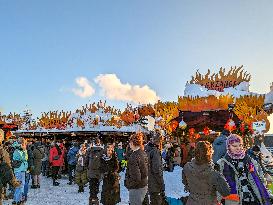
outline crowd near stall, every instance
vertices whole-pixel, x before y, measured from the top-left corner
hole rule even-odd
[[[220,68],[218,73],[211,73],[210,69],[204,76],[197,72],[186,85],[183,97],[179,96],[177,102],[165,102],[159,101],[153,105],[141,105],[134,107],[128,104],[124,110],[114,108],[101,101],[97,103],[83,106],[75,111],[52,111],[43,113],[37,119],[33,118],[30,110],[26,110],[23,114],[10,113],[6,115],[0,113],[0,204],[28,204],[32,199],[28,197],[30,191],[40,189],[44,179],[51,180],[52,189],[62,186],[59,181],[67,176],[67,185],[72,186],[77,185],[79,194],[89,190],[89,196],[82,204],[95,205],[99,204],[114,205],[122,202],[122,186],[127,187],[129,198],[126,204],[135,205],[147,204],[156,205],[176,204],[199,205],[213,205],[217,204],[236,205],[267,205],[272,204],[273,194],[272,173],[273,159],[272,155],[266,148],[264,142],[264,136],[270,129],[269,115],[273,114],[273,84],[270,88],[270,92],[263,94],[254,93],[249,91],[249,84],[252,76],[243,70],[243,66],[228,69]],[[164,173],[172,174],[178,166],[183,180],[175,182],[184,185],[186,194],[176,197],[168,196],[165,184]]]

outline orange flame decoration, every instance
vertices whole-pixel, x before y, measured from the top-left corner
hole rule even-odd
[[[138,108],[138,114],[142,117],[149,116],[153,116],[155,115],[155,111],[152,105],[149,104],[149,105],[142,106]]]
[[[270,128],[270,123],[267,117],[268,117],[267,113],[263,110],[263,106],[265,97],[264,95],[255,96],[257,95],[251,95],[249,96],[244,96],[237,99],[235,105],[234,112],[238,117],[241,120],[245,123],[248,124],[252,124],[253,122],[260,121],[265,121],[266,123],[266,132],[268,132]]]
[[[41,127],[45,128],[46,129],[55,129],[53,128],[60,129],[64,129],[66,125],[71,114],[71,112],[64,112],[63,110],[60,112],[56,111],[52,111],[45,113],[42,114],[41,118],[38,119],[38,123],[37,124]]]
[[[215,97],[216,96],[200,97],[194,97],[196,98],[190,97],[178,97],[178,106],[179,110],[186,111],[198,112],[202,111],[215,110],[224,110],[228,109],[228,104],[230,104],[234,102],[234,98],[230,96],[226,95],[227,96],[219,96],[219,98]]]
[[[249,82],[252,76],[242,69],[244,67],[240,65],[237,69],[236,65],[233,69],[233,66],[226,75],[225,71],[226,72],[225,68],[221,67],[219,72],[216,75],[215,73],[211,75],[211,72],[209,68],[207,74],[203,75],[199,73],[199,71],[196,72],[195,76],[196,77],[192,76],[192,80],[189,82],[192,84],[198,84],[204,86],[208,89],[213,90],[217,90],[222,92],[224,88],[233,87],[237,86],[238,85],[242,82]]]

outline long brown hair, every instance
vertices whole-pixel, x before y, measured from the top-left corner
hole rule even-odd
[[[204,164],[209,163],[212,159],[212,148],[211,143],[210,143],[207,141],[201,141],[197,142],[195,150],[195,159],[197,164]]]
[[[137,146],[141,148],[142,149],[144,149],[143,142],[144,134],[142,133],[136,133],[132,135],[131,136],[129,142],[132,142],[134,146]]]

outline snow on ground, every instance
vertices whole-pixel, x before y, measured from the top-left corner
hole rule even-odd
[[[26,205],[87,205],[89,196],[89,186],[85,187],[85,193],[78,193],[78,185],[67,185],[68,180],[67,177],[63,177],[63,178],[59,180],[61,186],[57,187],[53,187],[51,178],[42,177],[41,188],[39,189],[29,189],[28,201],[27,201]],[[187,194],[184,191],[184,187],[182,183],[182,174],[181,176],[182,169],[176,166],[173,172],[164,172],[164,177],[166,193],[166,196],[170,196],[175,198],[179,198]],[[124,180],[125,174],[121,173],[120,185],[121,187],[121,202],[117,205],[128,205],[129,197],[128,190],[124,186]],[[12,203],[12,199],[8,201],[4,201],[3,205],[9,205]]]

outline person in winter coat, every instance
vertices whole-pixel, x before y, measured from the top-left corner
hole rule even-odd
[[[254,145],[253,147],[248,150],[247,149],[247,154],[257,162],[262,169],[263,173],[266,174],[267,172],[265,168],[263,163],[262,162],[263,155],[260,150],[260,147],[258,145]]]
[[[117,148],[115,148],[115,152],[117,155],[119,163],[119,172],[124,171],[124,169],[122,169],[122,161],[125,160],[125,149],[121,146],[123,146],[121,141],[120,143],[119,143]]]
[[[165,187],[163,177],[163,168],[161,154],[159,148],[161,143],[160,141],[160,137],[156,136],[145,146],[145,151],[147,154],[149,162],[148,181],[148,190],[150,197],[150,205],[160,205],[163,203],[165,194],[164,195]]]
[[[128,166],[126,171],[125,180],[125,186],[129,191],[129,199],[130,205],[141,205],[144,200],[148,187],[148,159],[147,155],[143,149],[143,134],[141,133],[136,133],[138,134],[133,134],[130,138],[129,144],[131,149],[132,149],[132,153],[130,155],[128,162]]]
[[[87,148],[85,144],[82,144],[80,149],[77,155],[77,161],[75,177],[75,182],[79,187],[78,193],[84,192],[84,187],[86,183],[87,185],[88,180],[87,171],[87,167],[85,165],[86,156],[87,152]]]
[[[167,143],[166,146],[166,155],[165,159],[166,163],[166,170],[170,172],[173,172],[174,166],[174,156],[175,150],[172,145],[171,143]]]
[[[223,196],[227,196],[231,193],[228,185],[223,175],[222,175],[213,168],[213,164],[211,160],[213,151],[212,152],[212,147],[210,143],[206,141],[201,141],[196,144],[195,154],[195,158],[193,158],[191,162],[186,163],[183,169],[182,174],[183,183],[185,186],[185,188],[190,194],[186,202],[186,205],[217,205],[217,191]]]
[[[86,165],[88,168],[89,188],[90,190],[89,205],[98,205],[99,203],[98,197],[100,181],[101,177],[101,160],[103,149],[103,148],[101,145],[99,138],[97,138],[95,142],[95,145],[89,149],[87,154],[86,161]]]
[[[76,156],[79,150],[79,144],[75,142],[74,144],[73,142],[73,146],[69,149],[67,156],[68,168],[69,179],[69,183],[67,184],[72,185],[73,180],[77,162],[77,158]]]
[[[36,142],[34,143],[33,158],[33,166],[31,168],[31,174],[33,178],[33,184],[31,188],[36,189],[36,188],[40,188],[40,177],[42,164],[42,160],[44,157],[44,150],[40,142]]]
[[[220,136],[215,139],[213,143],[213,147],[214,153],[212,157],[213,161],[213,163],[215,163],[216,164],[219,159],[225,156],[226,152],[226,142],[227,138],[230,134],[231,133],[227,130],[223,130]]]
[[[49,174],[49,145],[45,144],[43,146],[44,152],[44,156],[42,160],[42,175],[44,176],[48,176]]]
[[[116,155],[111,145],[106,146],[106,152],[102,155],[101,162],[101,171],[103,175],[103,182],[101,196],[101,203],[104,205],[114,205],[120,202],[121,201],[120,196],[120,191],[119,176],[118,172],[119,168],[118,160]]]
[[[271,205],[270,198],[268,193],[263,183],[264,180],[262,171],[257,162],[253,159],[246,155],[245,151],[243,147],[243,141],[241,137],[232,133],[227,139],[226,144],[227,150],[227,154],[217,162],[219,170],[225,177],[231,189],[231,194],[225,198],[225,204],[234,205]]]
[[[18,139],[18,141],[15,141],[13,144],[14,148],[15,146],[15,151],[14,151],[12,160],[13,162],[14,173],[17,180],[22,183],[21,184],[20,187],[18,187],[15,189],[13,202],[11,203],[15,204],[19,204],[24,202],[26,200],[23,198],[24,192],[25,180],[26,172],[28,168],[28,156],[26,148],[26,143],[24,139]]]
[[[63,150],[59,147],[59,143],[54,143],[52,148],[50,149],[49,158],[49,162],[52,168],[52,172],[53,186],[59,186],[59,182],[57,182],[59,170],[60,170],[60,167],[62,167],[64,163],[64,154]]]
[[[12,176],[6,176],[10,179],[7,179],[7,183],[11,184],[14,187],[19,187],[20,185],[20,184],[16,179],[14,175],[12,170],[10,156],[6,149],[4,148],[2,142],[3,144],[4,138],[4,134],[3,130],[0,129],[0,159],[1,167],[2,167],[8,170],[5,171],[5,173]],[[0,180],[0,205],[2,205],[4,188],[5,184],[2,184],[2,180]],[[4,177],[3,173],[1,171],[1,177]]]

